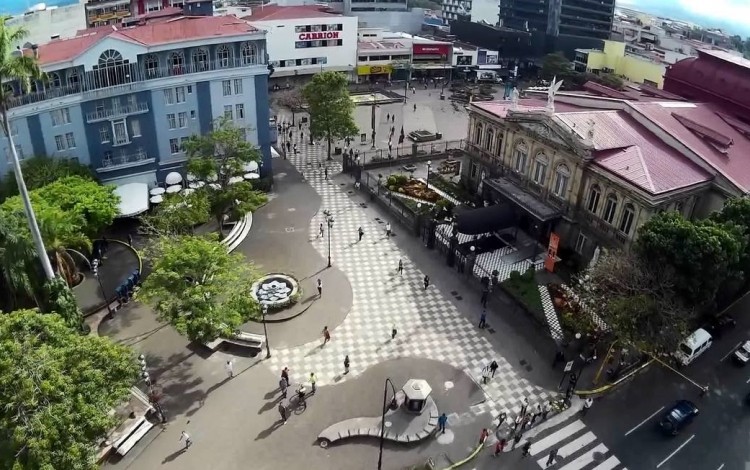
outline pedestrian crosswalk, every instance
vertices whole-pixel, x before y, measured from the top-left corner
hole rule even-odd
[[[597,437],[581,420],[575,419],[546,430],[540,435],[534,438],[529,449],[529,454],[542,469],[567,470],[627,470],[621,463]],[[550,459],[551,452],[555,450],[557,455]]]

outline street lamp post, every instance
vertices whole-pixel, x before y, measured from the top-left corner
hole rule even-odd
[[[384,385],[381,421],[381,427],[379,439],[379,449],[378,470],[382,470],[382,458],[384,442],[385,418],[385,414],[388,408],[394,409],[393,408],[396,403],[396,389],[389,377],[387,379],[386,377]],[[388,407],[386,406],[387,400],[388,385],[390,385],[391,389],[393,393],[393,397]]]
[[[375,139],[376,137],[376,96],[374,93],[371,95],[372,99],[371,124],[372,129],[371,133],[372,141],[371,149],[376,149]]]
[[[141,368],[141,377],[147,385],[149,389],[149,393],[153,393],[153,384],[149,374],[147,371],[147,364],[145,356],[142,353],[138,358]]]
[[[383,176],[382,174],[378,174],[378,183],[377,194],[379,195],[381,184],[382,176]]]
[[[113,317],[113,312],[111,307],[109,298],[107,296],[100,278],[98,268],[98,263],[96,259],[97,264],[92,265],[92,271],[97,280],[100,287],[101,292],[106,304],[108,312],[108,316],[111,320]]]
[[[334,223],[334,219],[330,211],[324,209],[323,213],[325,217],[328,230],[328,265],[329,269],[332,265],[331,256],[331,233]]]
[[[427,169],[426,186],[428,190],[429,188],[429,177],[431,166],[431,161],[427,161]]]
[[[270,348],[268,338],[267,328],[266,321],[266,316],[268,309],[266,302],[262,302],[261,305],[262,320],[263,324],[265,340],[266,350],[267,356],[266,354],[266,359],[270,358],[271,356]]]

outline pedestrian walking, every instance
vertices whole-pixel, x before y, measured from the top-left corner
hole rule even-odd
[[[438,430],[442,433],[444,434],[446,429],[447,417],[445,413],[442,413],[440,417],[438,419]]]
[[[483,310],[480,316],[480,319],[478,327],[481,329],[482,329],[486,327],[486,312],[487,311]]]
[[[521,432],[514,434],[513,438],[513,442],[511,450],[515,449],[516,445],[519,443],[523,436]]]
[[[362,227],[360,226],[358,229],[358,242],[361,241],[364,235],[364,231]]]
[[[529,404],[528,397],[524,397],[522,404],[521,411],[520,413],[522,416],[526,414],[527,410]]]
[[[293,148],[294,155],[295,154],[299,153],[298,152],[297,147],[297,143],[294,143]]]
[[[392,123],[395,123],[395,115],[396,114],[392,115],[391,120]]]
[[[484,287],[481,297],[480,302],[483,307],[486,307],[487,305],[488,298],[489,294],[489,289],[485,288]]]
[[[582,408],[581,412],[581,416],[585,416],[593,404],[593,399],[591,398],[587,398],[584,402],[583,408]]]
[[[489,436],[489,432],[487,428],[483,428],[480,435],[479,443],[480,445],[484,443],[488,437]]]
[[[315,375],[312,371],[310,374],[310,378],[309,378],[311,385],[311,392],[313,395],[316,391],[316,380],[317,380]]]
[[[304,131],[301,131],[300,134],[300,141],[303,142],[304,140]]]
[[[282,377],[279,381],[279,385],[281,392],[281,396],[282,400],[287,398],[288,384],[287,380]]]
[[[291,142],[289,141],[287,141],[286,144],[287,153],[291,151]]]
[[[553,370],[559,363],[565,362],[565,356],[562,350],[558,350],[555,355],[552,365]]]
[[[522,457],[524,458],[530,455],[531,440],[529,440],[523,445],[522,450]]]
[[[535,411],[532,416],[532,419],[530,424],[533,425],[536,420],[541,417],[543,411],[542,410],[542,406],[538,404],[537,403],[535,410]]]
[[[286,381],[287,385],[290,383],[289,375],[289,371],[288,367],[284,367],[286,368],[282,369],[281,375],[281,379],[282,378]]]
[[[498,415],[498,423],[496,427],[496,429],[498,429],[504,424],[507,419],[507,413],[505,410]]]
[[[556,458],[558,453],[558,449],[556,448],[552,448],[554,449],[550,450],[546,464],[547,468],[548,467],[554,464]]]
[[[500,440],[499,440],[496,445],[494,454],[494,458],[501,454],[504,450],[505,446],[507,442],[505,438],[504,438]]]
[[[392,340],[395,339],[395,338],[397,334],[397,329],[395,324],[392,326],[391,337]]]
[[[413,85],[412,87],[412,90],[413,94],[416,94],[416,89]]]
[[[499,367],[499,366],[496,360],[493,360],[490,365],[491,372],[492,374],[492,378],[494,378],[496,372]]]
[[[397,270],[397,273],[400,275],[402,275],[403,271],[403,264],[402,259],[399,259]]]
[[[321,298],[322,296],[322,292],[323,286],[322,281],[321,279],[317,279],[317,283],[318,297]]]
[[[430,281],[429,276],[425,275],[423,281],[424,286],[424,290],[428,290],[427,289],[429,286]]]
[[[525,431],[527,427],[530,427],[532,420],[532,416],[533,415],[529,414],[524,417],[523,422],[521,426],[522,432],[524,429]]]
[[[327,180],[328,180],[328,168],[326,168],[328,167],[324,168],[324,179]]]
[[[417,108],[416,102],[413,106],[413,109],[415,113]]]
[[[389,221],[387,224],[386,222],[386,226],[385,228],[387,237],[390,237],[391,235],[391,225]]]
[[[515,432],[520,425],[522,423],[523,419],[522,415],[517,415],[515,419],[514,420],[513,431]]]
[[[184,449],[182,450],[187,450],[192,444],[193,443],[191,438],[189,434],[184,430],[181,433],[179,441],[183,441],[184,439]]]
[[[289,139],[292,139],[292,132],[290,128],[288,135]]]
[[[231,359],[226,361],[225,368],[229,379],[233,378],[234,374],[233,367],[233,362]]]
[[[320,223],[319,228],[318,237],[321,238],[324,236],[324,224],[322,223]]]
[[[286,408],[283,403],[280,402],[278,406],[278,410],[281,417],[282,423],[282,425],[286,423],[287,419],[287,412]]]
[[[330,333],[327,326],[324,326],[324,328],[322,332],[324,340],[322,346],[324,346],[329,342],[331,338]]]
[[[348,355],[346,355],[344,361],[344,374],[348,374],[349,372],[350,364],[350,360]]]
[[[133,239],[132,234],[129,233],[127,236],[128,240],[128,243],[132,248],[133,244]]]
[[[387,113],[386,120],[387,121],[391,120],[390,119],[390,113]]]
[[[541,416],[543,420],[546,420],[549,413],[551,409],[549,402],[545,402],[542,407],[542,416]]]
[[[482,382],[483,384],[487,384],[489,380],[490,370],[489,366],[485,366],[482,370],[481,375],[482,373]]]

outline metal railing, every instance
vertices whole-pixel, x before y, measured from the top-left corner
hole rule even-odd
[[[87,123],[91,123],[104,120],[120,118],[130,115],[145,113],[149,111],[149,107],[147,102],[140,102],[122,106],[117,106],[85,114]]]
[[[454,150],[461,150],[464,145],[464,140],[454,140],[452,141],[438,141],[407,145],[397,146],[390,152],[391,158],[388,158],[389,153],[388,149],[381,149],[366,151],[359,154],[359,163],[363,166],[375,163],[384,163],[389,162],[396,163],[411,158],[430,155],[442,154]]]
[[[102,165],[100,169],[111,170],[121,166],[142,162],[147,164],[149,160],[154,160],[153,158],[149,159],[148,154],[144,150],[140,150],[132,154],[122,155],[114,157],[105,157],[102,161]]]

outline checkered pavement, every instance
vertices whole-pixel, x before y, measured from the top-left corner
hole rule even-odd
[[[306,131],[304,143],[299,141],[295,127],[292,140],[298,144],[299,153],[290,152],[288,157],[322,198],[322,208],[310,223],[311,242],[323,257],[327,256],[327,235],[318,238],[319,225],[324,222],[323,209],[330,210],[336,222],[330,237],[333,264],[348,276],[353,292],[353,304],[350,312],[342,324],[331,331],[332,341],[321,348],[322,340],[289,349],[274,350],[268,365],[275,371],[290,367],[293,382],[303,381],[314,371],[320,386],[355,377],[371,366],[386,360],[409,356],[424,357],[448,363],[468,373],[480,384],[481,371],[493,358],[499,363],[499,369],[489,384],[481,386],[489,399],[477,408],[477,412],[489,411],[496,416],[500,411],[519,412],[523,397],[528,397],[532,404],[549,398],[551,393],[521,378],[507,360],[497,354],[487,339],[482,336],[474,324],[467,320],[447,298],[433,286],[423,290],[424,273],[414,266],[407,255],[385,236],[385,223],[373,220],[340,187],[325,179],[325,167],[331,176],[342,169],[339,163],[326,160],[324,147],[309,144]],[[343,375],[343,359],[348,353],[351,363],[350,374]],[[366,234],[361,242],[357,242],[357,230],[361,226]],[[396,274],[399,259],[403,260],[404,268],[403,275]],[[399,330],[394,341],[390,336],[393,325]],[[323,295],[337,295],[323,285]]]

